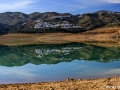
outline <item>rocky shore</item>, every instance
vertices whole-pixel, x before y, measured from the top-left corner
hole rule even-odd
[[[120,76],[113,76],[115,77],[107,78],[91,79],[84,79],[86,80],[76,79],[78,80],[68,78],[68,79],[64,81],[52,82],[47,82],[31,83],[15,84],[1,84],[0,86],[0,90],[120,90]]]

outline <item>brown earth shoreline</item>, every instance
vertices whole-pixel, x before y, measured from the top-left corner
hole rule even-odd
[[[82,43],[92,44],[93,45],[113,47],[113,46],[120,47],[120,40],[118,37],[117,39],[118,33],[120,30],[120,28],[102,28],[100,29],[89,31],[82,33],[73,34],[71,33],[48,33],[32,34],[11,34],[1,35],[0,38],[0,45],[17,46],[22,45],[39,44],[56,44],[69,43],[73,42]]]
[[[31,83],[15,84],[1,84],[0,86],[0,90],[120,90],[120,76],[113,76],[115,77],[107,78],[91,79],[84,79],[86,80],[76,79],[77,80],[73,79],[68,79],[64,81],[52,82],[47,82]]]

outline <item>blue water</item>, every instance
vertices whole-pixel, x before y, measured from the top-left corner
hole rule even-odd
[[[93,78],[112,77],[110,76],[120,75],[120,55],[119,57],[120,52],[119,48],[108,48],[92,46],[81,44],[65,44],[63,45],[48,45],[20,46],[13,47],[3,46],[0,47],[0,82],[1,84],[16,83],[29,83],[47,81],[56,81],[65,80],[68,78],[73,78],[78,79],[78,78],[82,79]]]

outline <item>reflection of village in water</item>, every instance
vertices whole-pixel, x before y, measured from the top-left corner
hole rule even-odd
[[[102,62],[104,63],[113,61],[120,60],[120,48],[101,47],[97,46],[83,44],[75,43],[70,43],[70,44],[52,45],[38,45],[20,46],[15,46],[11,47],[5,46],[0,46],[0,65],[5,66],[20,66],[24,65],[28,63],[37,64],[35,65],[42,64],[56,64],[62,62],[70,62],[76,59],[78,60],[93,61]]]

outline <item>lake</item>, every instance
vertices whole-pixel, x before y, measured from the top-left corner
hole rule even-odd
[[[120,75],[120,48],[110,47],[104,47],[89,45],[78,43],[69,43],[67,44],[56,44],[58,45],[53,44],[49,44],[45,45],[46,44],[36,45],[16,46],[0,46],[0,84],[19,83],[31,83],[35,82],[52,81],[58,81],[65,80],[68,78],[83,79],[92,78],[96,78],[109,77],[113,76]]]

